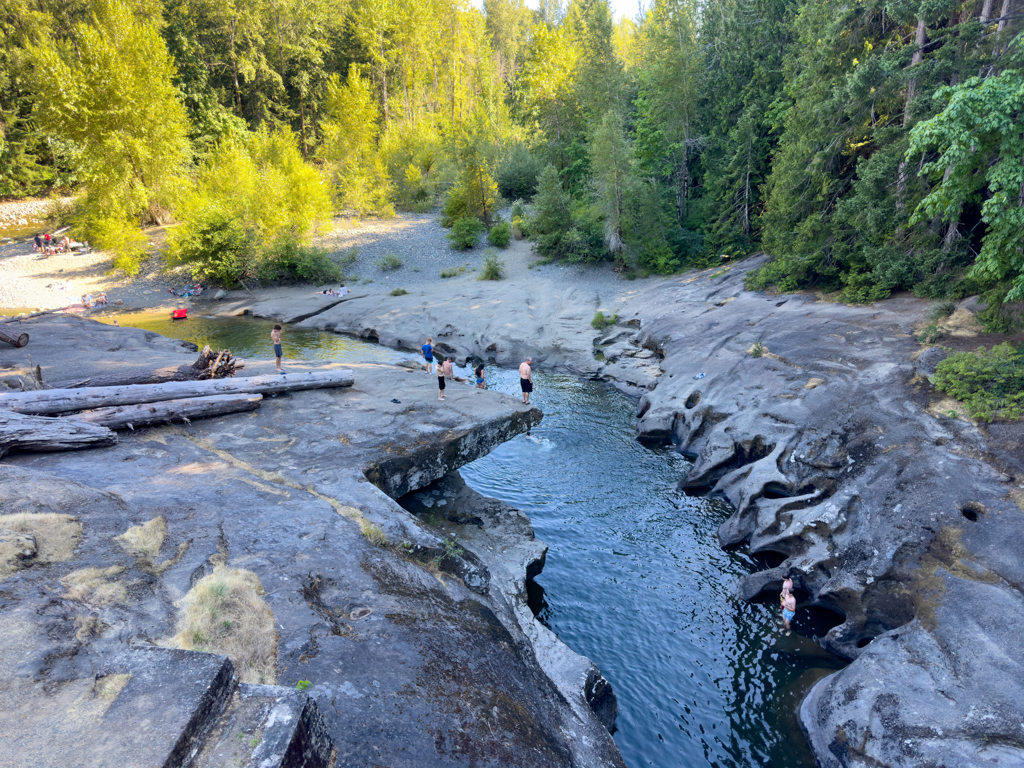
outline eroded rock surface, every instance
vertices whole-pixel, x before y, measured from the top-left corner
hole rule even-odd
[[[926,381],[946,352],[920,348],[914,330],[928,321],[930,302],[905,297],[855,308],[802,295],[771,296],[742,290],[743,274],[764,262],[757,257],[737,266],[687,275],[602,297],[538,279],[525,284],[484,283],[428,291],[386,302],[354,299],[310,318],[303,324],[416,350],[428,326],[441,352],[511,365],[532,354],[536,367],[604,379],[639,398],[637,435],[642,440],[673,443],[695,463],[681,483],[690,493],[713,493],[730,500],[736,511],[718,532],[723,546],[743,546],[775,567],[750,575],[740,589],[748,601],[777,593],[784,573],[796,567],[801,607],[832,611],[838,623],[820,640],[827,649],[855,663],[817,684],[802,706],[802,721],[822,765],[947,765],[1024,762],[1024,656],[1019,639],[1024,605],[1012,565],[1024,554],[1024,430],[1019,423],[980,427],[948,415],[948,406]],[[617,325],[601,332],[588,327],[596,309],[619,316]]]
[[[449,553],[442,538],[396,504],[391,498],[435,481],[540,421],[541,413],[501,394],[451,386],[445,403],[437,402],[434,378],[391,366],[345,365],[356,372],[352,389],[300,392],[268,399],[258,412],[124,434],[114,447],[77,453],[9,456],[0,466],[2,511],[73,515],[83,528],[72,560],[21,569],[0,583],[1,719],[13,718],[33,701],[88,692],[107,659],[131,643],[165,642],[174,632],[179,600],[220,562],[258,574],[278,628],[277,684],[290,687],[306,679],[338,749],[338,765],[441,766],[621,766],[617,750],[582,689],[569,692],[551,681],[545,655],[535,651],[503,561],[480,557],[466,544],[461,554]],[[69,322],[82,339],[74,351],[40,343],[35,358],[46,378],[64,378],[87,356],[90,332],[117,344],[117,336],[89,321],[60,319],[56,334]],[[130,555],[116,538],[159,516],[167,529],[160,550],[149,561]],[[97,589],[71,594],[66,577],[89,567]],[[34,321],[33,341],[46,334],[47,322]],[[532,535],[520,530],[522,547],[533,548]],[[121,330],[150,344],[140,332]]]
[[[1015,565],[1024,553],[1024,514],[1011,495],[1018,480],[993,466],[1020,464],[971,423],[932,414],[935,395],[918,369],[914,327],[927,319],[928,302],[897,298],[866,308],[823,303],[803,294],[773,297],[742,290],[742,270],[665,282],[625,305],[624,318],[641,320],[645,344],[665,353],[659,387],[639,400],[638,436],[674,442],[695,461],[682,485],[691,492],[719,494],[736,509],[718,533],[723,546],[744,546],[782,564],[749,577],[741,590],[747,600],[778,591],[787,569],[798,568],[797,586],[810,596],[804,604],[828,608],[846,618],[820,640],[827,649],[856,662],[818,683],[802,705],[801,718],[821,765],[957,765],[1024,762],[1024,651],[1018,639],[1024,626],[1024,604]],[[1003,443],[1012,446],[1022,433],[1020,424],[999,427]]]

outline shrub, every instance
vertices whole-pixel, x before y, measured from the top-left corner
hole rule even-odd
[[[440,276],[443,279],[451,278],[463,275],[467,270],[467,266],[459,266],[461,267],[447,269],[441,271]]]
[[[460,251],[470,249],[476,246],[486,229],[483,223],[474,217],[468,216],[456,220],[447,236],[455,249]]]
[[[511,228],[508,222],[502,221],[497,224],[488,232],[487,239],[490,244],[503,249],[508,247],[511,239]]]
[[[517,218],[524,219],[527,215],[527,209],[525,204],[522,199],[517,199],[513,204],[511,210],[511,216],[513,220]]]
[[[86,230],[92,239],[91,244],[97,249],[114,253],[113,268],[133,277],[139,273],[142,259],[145,255],[148,239],[136,224],[114,217],[95,219],[86,225]]]
[[[973,418],[991,422],[996,419],[1015,420],[1024,415],[1024,352],[1017,350],[1008,342],[997,346],[988,351],[982,346],[974,353],[962,352],[951,355],[939,363],[932,380],[936,387],[965,405]]]
[[[397,288],[390,292],[389,296],[396,296],[394,297],[408,295],[408,291],[402,288]]]
[[[377,267],[382,271],[396,271],[404,266],[404,262],[401,257],[395,254],[386,254],[386,255],[378,259],[376,263]]]
[[[953,301],[943,301],[945,302],[940,302],[933,306],[930,312],[930,320],[937,321],[954,313],[956,309],[956,303]]]
[[[500,280],[504,278],[504,262],[497,252],[491,251],[485,258],[483,262],[480,280]]]
[[[539,175],[542,169],[540,162],[523,144],[516,144],[499,166],[497,173],[497,186],[503,197],[510,199],[531,199],[536,192]]]
[[[267,247],[257,269],[259,279],[265,282],[283,278],[294,278],[318,284],[337,282],[343,278],[342,271],[330,258],[325,249],[309,246],[304,246],[297,237],[289,233],[279,238]]]
[[[603,330],[616,324],[618,317],[617,315],[605,316],[603,312],[599,310],[595,314],[591,323],[592,327],[596,330]]]

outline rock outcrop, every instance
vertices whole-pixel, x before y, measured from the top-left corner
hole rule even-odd
[[[301,392],[269,398],[258,412],[128,433],[114,446],[76,454],[10,455],[0,466],[0,494],[4,515],[27,513],[55,522],[73,518],[63,535],[74,554],[67,560],[17,559],[0,586],[0,687],[20,695],[0,697],[0,721],[67,691],[85,690],[127,645],[170,642],[177,628],[182,597],[222,565],[256,574],[277,628],[276,683],[290,688],[306,680],[338,753],[336,765],[445,766],[461,765],[618,766],[622,762],[606,727],[610,698],[596,667],[575,691],[556,675],[574,676],[588,664],[549,636],[538,651],[533,638],[544,634],[529,614],[511,563],[476,554],[471,544],[453,546],[392,500],[438,480],[540,420],[540,412],[497,393],[453,386],[439,404],[433,378],[392,366],[344,366],[355,371],[355,385],[345,390]],[[106,348],[124,342],[144,353],[176,345],[132,331],[66,318],[31,321],[43,378],[67,378]],[[124,545],[126,531],[145,526],[162,517],[152,553]],[[49,328],[55,334],[74,333],[79,342],[72,350],[45,341]],[[517,548],[537,550],[530,531],[519,528]],[[553,648],[563,649],[562,666],[552,660]]]
[[[835,615],[835,626],[820,640],[827,649],[855,663],[818,683],[802,705],[801,718],[821,765],[961,765],[991,761],[1024,763],[1024,652],[1017,641],[1024,621],[1024,599],[1013,567],[1024,551],[1024,430],[1019,423],[981,427],[951,416],[926,379],[944,352],[923,350],[913,335],[928,320],[929,302],[905,297],[857,307],[819,301],[805,294],[773,296],[743,290],[743,274],[765,262],[762,256],[738,265],[624,289],[608,297],[544,281],[446,286],[380,304],[379,299],[346,301],[303,323],[415,351],[430,328],[441,352],[513,365],[530,354],[539,368],[604,379],[639,398],[637,435],[641,440],[672,443],[695,462],[681,484],[689,493],[711,493],[728,499],[736,511],[718,532],[723,547],[743,547],[774,567],[752,574],[741,586],[742,597],[752,601],[778,592],[784,574],[794,568],[801,607]],[[588,327],[595,309],[619,316],[617,325],[600,333]]]
[[[840,622],[821,639],[823,647],[855,663],[818,683],[801,706],[801,720],[822,766],[1015,764],[1024,761],[1024,653],[1017,639],[1024,628],[1024,602],[1015,566],[1024,551],[1024,520],[1012,478],[995,466],[1014,462],[972,423],[934,414],[935,395],[919,369],[929,363],[914,338],[913,327],[927,319],[928,302],[895,298],[867,308],[821,303],[806,295],[770,296],[742,290],[743,268],[715,275],[707,273],[650,288],[624,308],[623,317],[642,322],[644,343],[665,353],[658,387],[638,401],[638,436],[672,442],[695,461],[682,486],[692,493],[712,493],[728,499],[736,511],[718,532],[723,546],[745,546],[778,566],[747,577],[741,592],[747,600],[778,592],[783,576],[794,567],[802,607],[817,606],[836,612]],[[1003,426],[1006,443],[1023,434],[1020,425]]]

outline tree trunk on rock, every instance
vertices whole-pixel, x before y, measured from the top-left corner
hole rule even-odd
[[[29,334],[10,329],[0,324],[0,340],[9,344],[17,348],[25,347],[29,342]]]
[[[116,434],[106,427],[69,418],[56,418],[37,416],[28,416],[9,411],[0,410],[0,458],[12,451],[48,452],[110,446],[116,442]]]
[[[170,382],[161,384],[49,390],[0,394],[0,408],[21,413],[40,414],[56,414],[101,408],[224,394],[264,394],[322,388],[347,387],[354,383],[354,373],[350,370],[342,369],[329,371],[296,373],[201,381]]]
[[[99,425],[115,430],[171,423],[255,410],[259,408],[263,400],[262,395],[244,395],[219,395],[134,405],[128,405],[96,409],[79,413],[67,418]]]
[[[72,379],[54,383],[51,388],[60,389],[86,387],[92,388],[202,380],[231,376],[245,365],[244,361],[231,356],[230,350],[215,352],[206,346],[196,361],[189,365],[151,369],[147,368],[139,368],[108,374],[103,374],[85,379]]]

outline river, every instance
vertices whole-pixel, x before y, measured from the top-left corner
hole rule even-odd
[[[814,631],[825,631],[798,613],[797,632],[783,634],[776,605],[749,605],[735,597],[738,580],[760,566],[745,554],[720,550],[714,532],[730,513],[720,500],[688,497],[675,489],[689,464],[671,449],[646,447],[634,440],[635,402],[605,385],[538,372],[533,402],[545,411],[543,423],[528,436],[522,435],[460,470],[467,483],[481,494],[504,500],[529,514],[538,537],[550,546],[545,569],[530,589],[530,604],[540,619],[572,648],[594,660],[614,686],[619,702],[616,741],[629,768],[689,766],[808,768],[815,764],[794,715],[802,696],[814,682],[843,665],[813,641]],[[242,358],[271,358],[270,322],[251,319],[193,319],[180,323],[121,315],[121,325],[135,325],[176,338],[228,348]],[[416,356],[339,335],[288,327],[285,354],[294,359],[328,359],[344,362],[395,362]],[[518,394],[518,372],[487,366],[488,388]]]

